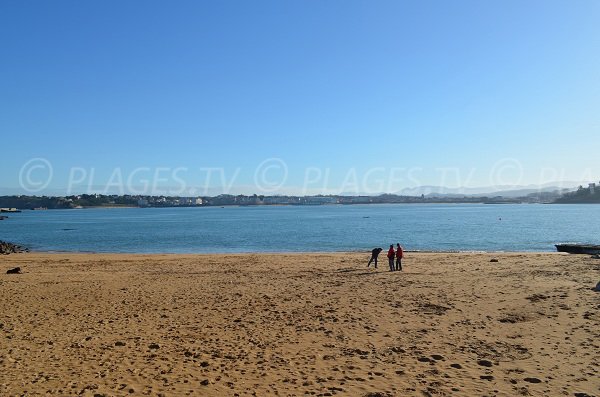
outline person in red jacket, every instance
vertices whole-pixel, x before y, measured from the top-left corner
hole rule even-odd
[[[399,243],[397,243],[396,254],[396,265],[395,270],[398,271],[402,271],[402,265],[401,261],[403,257],[403,250]]]
[[[394,261],[395,253],[394,249],[393,244],[391,244],[389,249],[387,255],[389,262],[390,271],[394,271]]]

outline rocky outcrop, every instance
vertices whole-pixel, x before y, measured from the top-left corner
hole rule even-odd
[[[26,252],[30,251],[26,248],[9,242],[0,241],[0,254],[6,254],[17,253]]]

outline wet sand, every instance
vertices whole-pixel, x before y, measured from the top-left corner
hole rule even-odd
[[[404,261],[405,272],[388,273],[383,252],[378,271],[365,268],[369,254],[151,255],[61,254],[26,253],[0,257],[0,395],[163,396],[196,395],[206,396],[267,395],[294,396],[445,396],[600,396],[600,293],[590,290],[600,279],[600,259],[560,254],[441,254],[409,253]],[[6,269],[19,265],[25,274],[5,275]]]

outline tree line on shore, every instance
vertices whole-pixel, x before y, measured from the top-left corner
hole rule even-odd
[[[591,186],[585,189],[582,185],[577,190],[573,192],[569,192],[563,195],[554,202],[561,204],[593,204],[600,203],[600,186]]]

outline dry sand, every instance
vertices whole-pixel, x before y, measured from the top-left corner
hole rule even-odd
[[[67,395],[101,396],[142,395],[160,396],[197,395],[207,396],[266,395],[422,396],[427,395],[490,396],[600,396],[600,293],[590,290],[600,279],[600,260],[559,254],[407,254],[404,272],[389,273],[381,260],[378,271],[366,269],[367,254],[173,255],[29,254],[1,256],[0,295],[0,396]],[[23,275],[7,275],[3,272],[11,266],[23,267]]]

